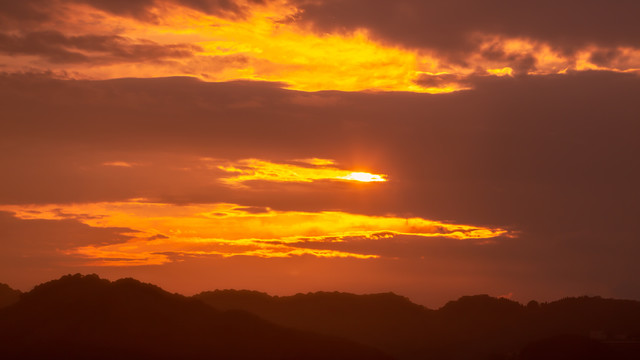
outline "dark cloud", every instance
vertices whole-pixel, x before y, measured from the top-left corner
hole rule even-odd
[[[84,224],[74,219],[50,220],[35,219],[31,220],[25,220],[14,217],[12,213],[0,211],[0,271],[4,274],[15,273],[17,278],[23,277],[23,273],[35,272],[40,274],[29,275],[38,277],[56,268],[56,273],[67,266],[79,265],[84,259],[69,256],[64,252],[80,246],[113,244],[127,241],[131,237],[123,234],[137,231],[126,228],[95,228]]]
[[[250,5],[263,5],[266,0],[249,0],[245,2],[234,0],[175,0],[175,2],[181,5],[213,15],[225,17],[246,17],[250,12]]]
[[[637,46],[640,36],[640,27],[636,14],[640,12],[640,3],[634,0],[607,1],[603,0],[545,0],[533,2],[522,2],[506,0],[477,1],[473,0],[436,0],[432,1],[412,0],[389,1],[383,0],[298,0],[302,12],[295,21],[312,26],[318,32],[352,31],[361,28],[369,29],[375,38],[394,44],[401,44],[409,47],[434,49],[452,54],[469,52],[476,49],[480,35],[500,35],[510,37],[524,37],[549,43],[566,53],[570,53],[583,46],[593,44],[604,46]]]
[[[157,0],[65,0],[61,2],[70,2],[81,3],[89,5],[93,7],[116,15],[127,16],[138,18],[145,20],[152,20],[156,18],[149,10],[156,4]]]
[[[426,88],[435,87],[445,87],[451,84],[461,85],[465,83],[465,77],[459,75],[453,74],[437,74],[433,75],[429,74],[422,74],[414,81],[419,85]]]
[[[11,282],[24,290],[28,290],[37,283],[65,274],[83,270],[84,258],[66,255],[65,251],[81,246],[112,244],[126,242],[136,230],[116,227],[96,228],[82,223],[76,219],[69,218],[58,220],[30,219],[26,220],[15,217],[11,212],[0,211],[0,273],[5,281],[11,276]]]
[[[0,211],[0,236],[3,240],[3,253],[19,251],[25,256],[29,257],[29,252],[42,253],[53,251],[57,249],[64,250],[80,246],[113,244],[124,242],[131,238],[126,233],[133,233],[137,231],[127,228],[95,228],[82,223],[76,219],[47,220],[39,219],[30,219],[26,220],[15,217],[13,213]]]
[[[502,48],[501,44],[495,43],[484,49],[480,53],[484,59],[491,61],[499,61],[502,63],[508,64],[514,71],[515,75],[524,75],[531,71],[536,69],[536,59],[533,53],[515,54],[507,54]]]
[[[168,239],[169,237],[165,235],[161,234],[157,234],[153,236],[152,236],[146,239],[151,240],[164,239]]]
[[[87,4],[101,10],[117,15],[133,17],[145,21],[154,21],[158,18],[152,11],[155,6],[160,5],[164,2],[172,3],[180,5],[212,15],[228,18],[241,18],[245,17],[249,14],[251,5],[260,5],[264,4],[264,0],[249,0],[245,1],[233,0],[170,0],[166,1],[154,0],[70,0],[72,1]]]
[[[157,0],[22,0],[18,1],[10,0],[0,0],[0,17],[4,17],[7,21],[18,22],[26,21],[35,24],[50,20],[59,15],[65,4],[85,4],[90,6],[116,15],[133,17],[143,20],[152,21],[156,19],[154,14],[151,11]]]
[[[41,56],[54,63],[76,63],[93,62],[97,63],[149,61],[176,58],[182,58],[192,56],[195,51],[201,50],[198,46],[185,44],[177,44],[163,45],[147,40],[135,41],[131,39],[115,35],[92,35],[68,36],[57,31],[40,31],[28,33],[22,36],[18,35],[0,34],[0,52],[10,55],[32,55]]]
[[[541,202],[540,191],[567,201],[585,191],[592,197],[607,198],[600,190],[587,191],[588,187],[623,194],[638,175],[631,158],[638,147],[632,136],[638,128],[635,116],[640,112],[633,96],[639,90],[637,76],[605,73],[587,73],[529,79],[476,79],[476,90],[444,95],[396,94],[356,94],[323,91],[314,96],[342,100],[319,108],[290,101],[301,94],[262,83],[242,82],[215,84],[181,78],[140,80],[128,79],[99,82],[65,81],[9,76],[2,79],[2,104],[7,116],[3,126],[3,143],[13,152],[33,161],[32,166],[5,176],[4,181],[15,181],[14,185],[32,183],[25,176],[40,172],[52,176],[64,168],[55,186],[70,184],[62,176],[114,181],[107,189],[123,188],[118,196],[135,195],[136,191],[116,180],[127,177],[137,188],[175,163],[191,168],[169,170],[173,180],[191,177],[197,182],[224,174],[205,168],[187,156],[233,159],[257,157],[282,161],[299,158],[319,157],[336,159],[346,168],[361,166],[390,175],[391,182],[379,186],[389,192],[408,191],[430,199],[430,203],[410,202],[408,212],[420,212],[432,207],[425,215],[456,220],[464,213],[467,220],[500,223],[500,217],[483,210],[482,205],[501,200],[508,207],[530,202],[521,212]],[[247,195],[265,201],[291,187],[287,184],[262,183],[263,193]],[[149,167],[118,168],[98,166],[113,159],[156,164]],[[5,193],[5,199],[35,194],[32,199],[54,191],[36,188],[36,182],[30,190]],[[360,194],[349,185],[324,183],[328,192]],[[390,201],[390,197],[367,198],[367,191],[362,190],[363,209],[376,202]],[[144,197],[172,182],[168,179],[157,177],[158,187],[146,186]],[[190,190],[213,201],[218,194],[206,196],[207,185],[197,189],[191,181]],[[308,183],[293,186],[302,193],[323,191]],[[4,159],[9,168],[21,168],[15,155]],[[75,193],[99,192],[84,185],[77,187]],[[150,155],[161,149],[172,152],[174,157]],[[177,187],[171,186],[175,199],[186,194]],[[58,195],[73,196],[72,185]],[[250,99],[255,106],[235,106]],[[278,202],[305,203],[282,197]],[[77,153],[78,146],[92,150]],[[393,207],[393,212],[402,213],[402,207]],[[417,155],[421,165],[412,166]]]
[[[86,220],[92,220],[104,218],[104,216],[102,215],[88,214],[74,214],[66,213],[61,209],[53,209],[52,211],[56,216],[57,217],[61,219],[69,219],[81,221]],[[40,213],[39,211],[35,211],[32,213]]]
[[[236,0],[22,0],[18,1],[10,0],[0,0],[0,19],[11,22],[11,26],[29,29],[20,25],[29,24],[31,27],[50,20],[58,15],[65,4],[84,4],[114,15],[134,18],[141,21],[150,22],[158,22],[158,14],[155,9],[166,3],[171,3],[183,6],[212,15],[227,18],[243,18],[249,15],[253,6],[265,5],[265,0],[248,0],[244,1]]]
[[[589,61],[596,65],[603,66],[610,66],[612,62],[618,59],[622,56],[622,52],[618,49],[610,49],[612,48],[607,49],[601,49],[591,54]]]
[[[252,6],[265,4],[266,0],[169,0],[165,1],[159,0],[138,0],[134,1],[128,0],[71,0],[89,4],[94,7],[119,15],[131,16],[143,20],[155,20],[155,15],[149,11],[156,5],[160,5],[164,2],[180,5],[212,15],[227,18],[243,18],[249,15]]]
[[[43,0],[26,0],[22,1],[4,0],[0,0],[0,18],[24,21],[41,21],[49,19],[49,16],[46,11],[50,2]]]

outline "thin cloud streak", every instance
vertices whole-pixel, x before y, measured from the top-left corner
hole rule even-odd
[[[357,253],[330,248],[323,248],[323,244],[348,242],[352,239],[376,241],[403,235],[426,238],[448,238],[458,240],[485,240],[508,235],[508,230],[438,222],[419,218],[404,218],[389,216],[369,216],[335,211],[313,212],[276,211],[269,209],[257,213],[235,204],[176,205],[146,202],[142,199],[128,202],[67,205],[62,204],[42,206],[1,206],[0,209],[13,212],[19,220],[64,220],[70,217],[91,228],[136,229],[128,234],[131,238],[124,242],[60,249],[67,255],[92,259],[87,265],[123,266],[136,265],[159,265],[179,259],[185,256],[201,256],[216,255],[225,257],[236,256],[283,257],[307,255],[322,257],[349,257],[359,259],[377,258],[385,254]],[[315,243],[316,247],[308,247],[308,243]]]
[[[231,186],[242,186],[246,182],[259,180],[260,181],[287,182],[311,182],[324,180],[343,181],[350,181],[366,183],[369,182],[386,182],[387,175],[383,174],[373,174],[365,172],[340,169],[331,165],[337,164],[334,160],[318,159],[302,160],[311,166],[300,166],[304,164],[275,163],[268,161],[257,159],[245,159],[234,163],[230,163],[223,165],[218,165],[217,168],[228,173],[233,173],[238,175],[222,178],[222,182]]]

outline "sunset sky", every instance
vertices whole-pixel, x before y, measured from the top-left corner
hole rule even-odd
[[[279,296],[311,291],[394,292],[433,308],[459,296],[484,293],[525,302],[583,295],[640,299],[640,25],[638,0],[543,0],[533,1],[487,0],[0,0],[0,281],[22,290],[68,273],[95,273],[108,278],[132,277],[187,295],[206,290],[230,288],[260,290]]]

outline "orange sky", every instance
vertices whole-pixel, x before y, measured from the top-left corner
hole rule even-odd
[[[120,2],[93,0],[30,0],[0,3],[0,148],[4,177],[0,182],[1,281],[23,289],[68,272],[97,272],[106,277],[133,276],[184,293],[223,287],[250,288],[279,294],[321,290],[365,292],[394,291],[435,307],[452,297],[480,292],[496,295],[512,293],[516,299],[592,294],[640,298],[631,269],[638,266],[629,254],[637,253],[637,145],[640,56],[636,2],[541,1],[531,8],[501,0],[481,5],[475,1],[361,0],[143,0]]]

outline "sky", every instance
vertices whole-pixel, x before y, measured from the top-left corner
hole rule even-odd
[[[451,0],[0,0],[0,281],[25,291],[37,284],[70,273],[95,273],[108,278],[132,277],[187,295],[211,289],[253,289],[280,296],[313,291],[394,292],[433,309],[462,295],[489,294],[523,302],[586,295],[640,299],[640,190],[640,21],[640,3],[635,0],[540,0],[535,2]]]

